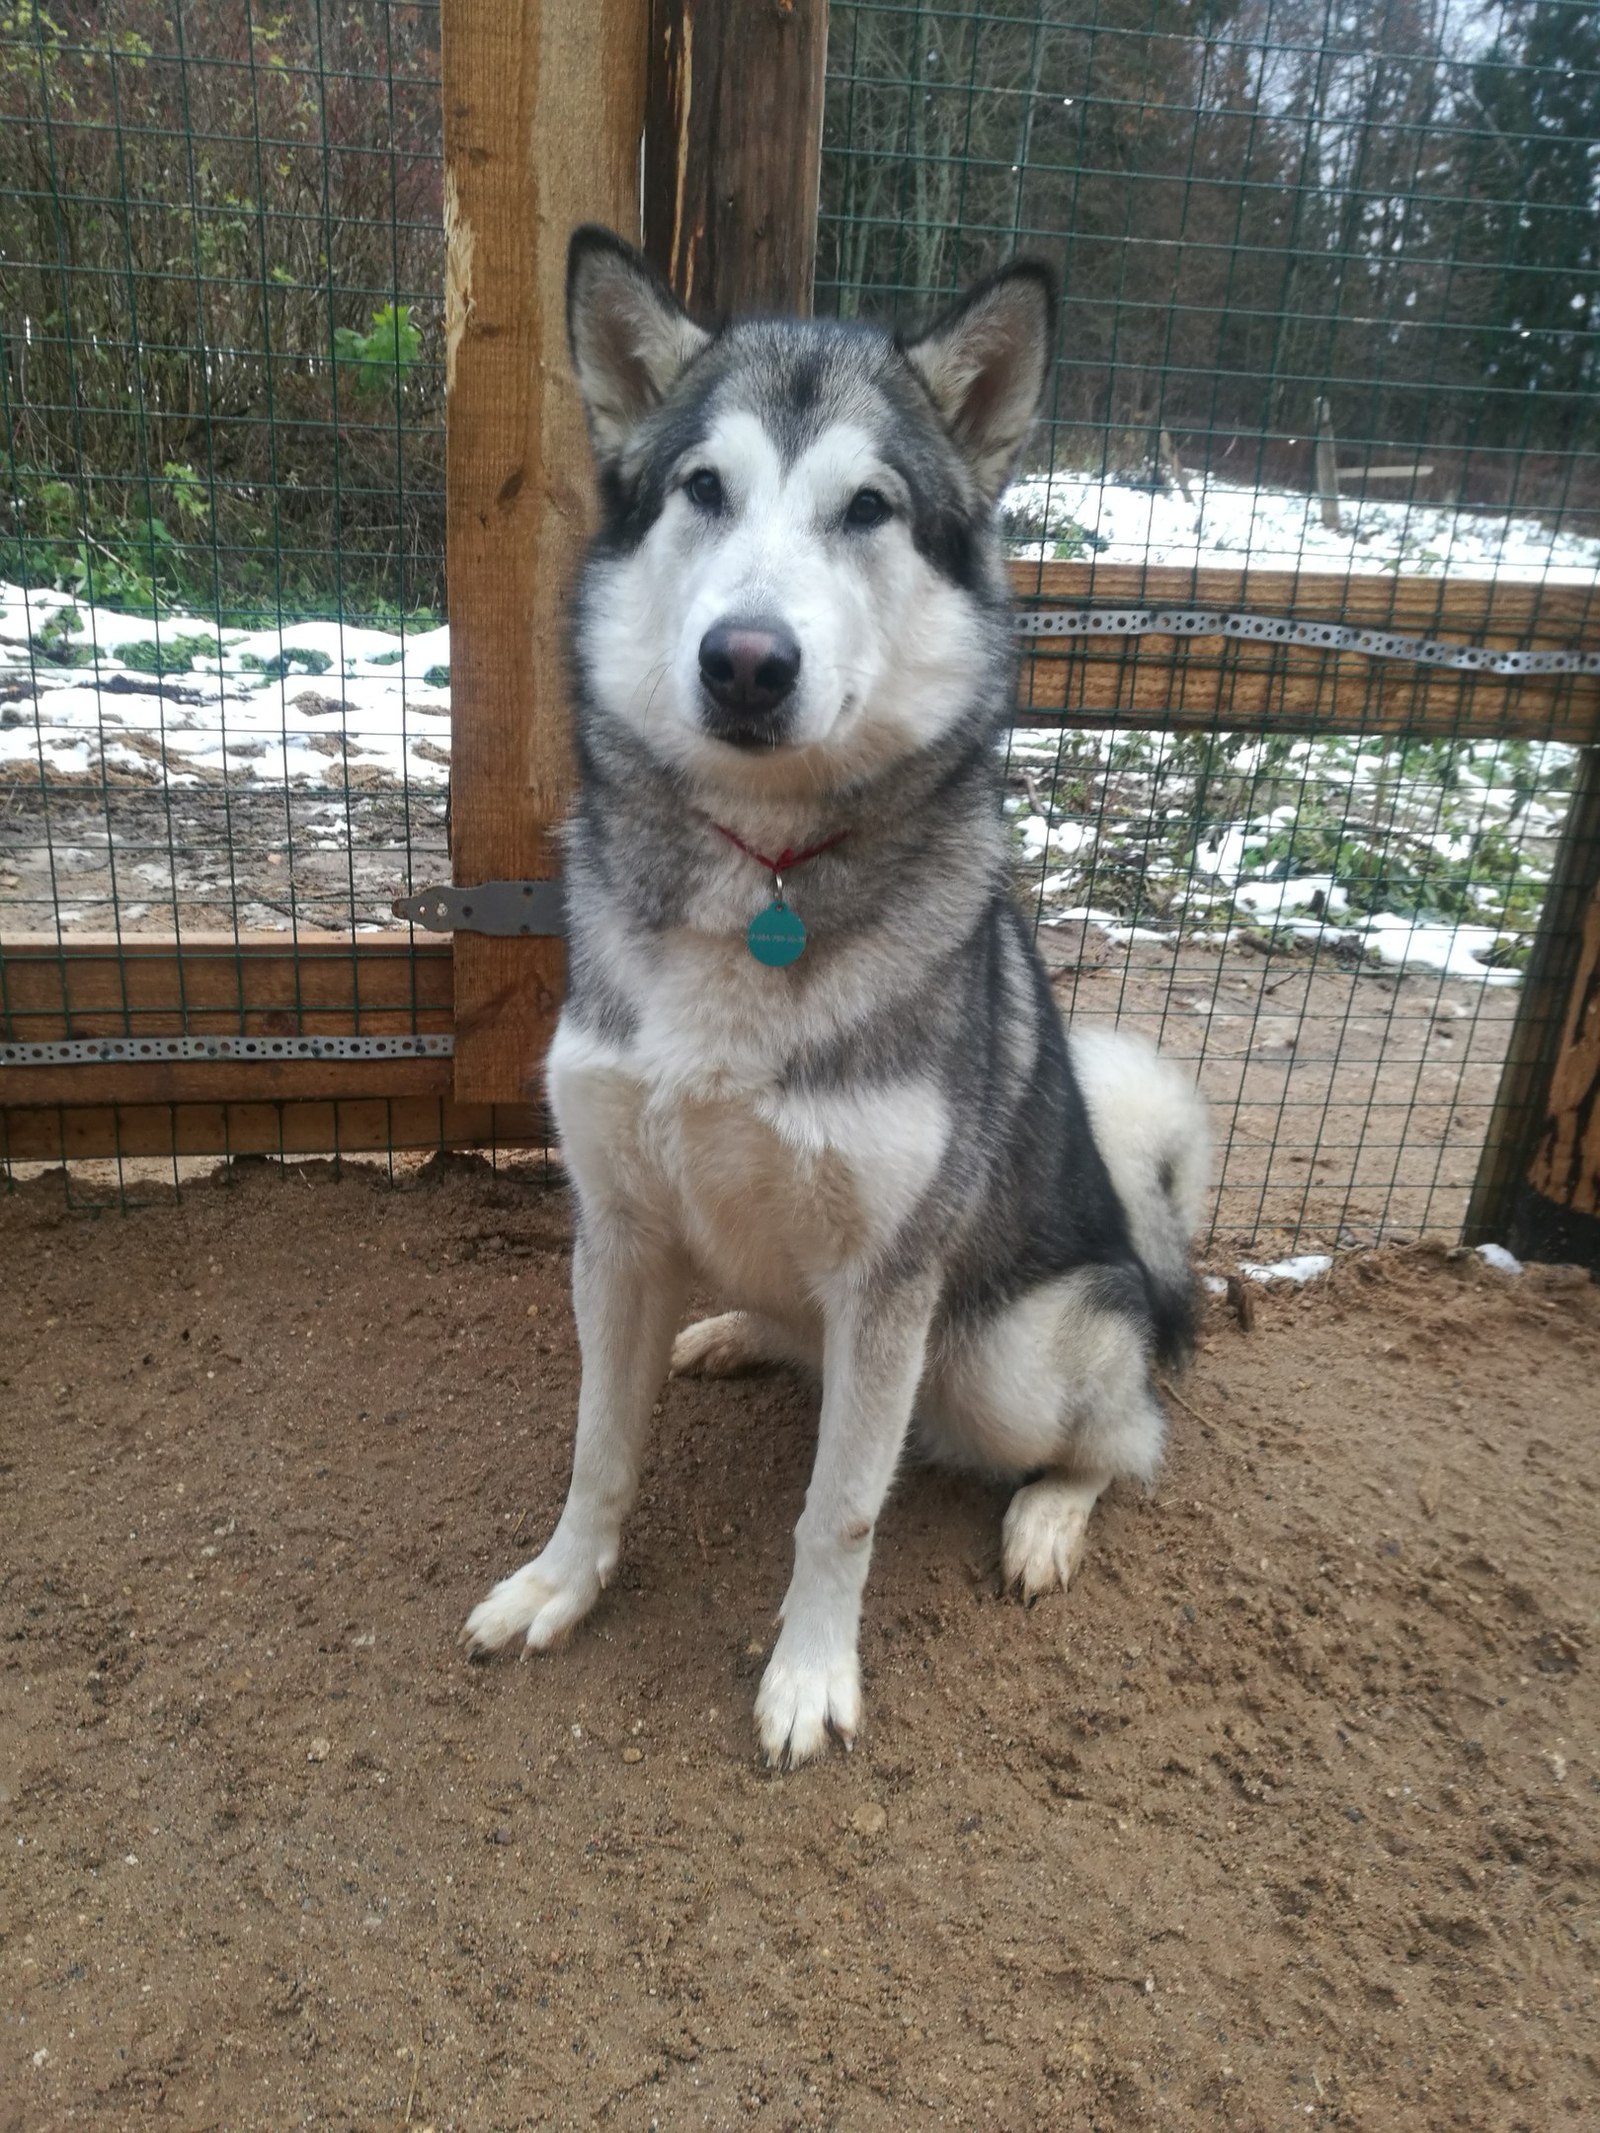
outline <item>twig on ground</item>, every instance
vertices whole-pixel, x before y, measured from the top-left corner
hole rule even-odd
[[[1212,1419],[1203,1414],[1190,1403],[1171,1383],[1166,1377],[1160,1377],[1157,1382],[1161,1391],[1204,1427],[1214,1430],[1217,1426]]]
[[[412,2074],[403,2123],[406,2127],[411,2124],[415,2100],[419,2083],[424,2035],[423,2019],[419,2014],[416,2044],[412,2056]]]

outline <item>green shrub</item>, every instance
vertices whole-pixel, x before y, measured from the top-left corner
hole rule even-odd
[[[219,639],[213,634],[179,634],[164,640],[140,640],[124,643],[113,648],[113,655],[125,666],[135,671],[157,675],[182,674],[192,672],[196,659],[217,659],[220,651]]]

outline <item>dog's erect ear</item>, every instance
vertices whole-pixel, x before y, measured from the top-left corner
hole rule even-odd
[[[975,287],[905,350],[927,387],[949,431],[968,460],[988,501],[998,498],[1039,407],[1053,358],[1058,300],[1056,278],[1049,268],[1035,261],[1015,261]]]
[[[636,424],[657,405],[709,336],[696,326],[642,256],[608,230],[590,224],[577,229],[570,240],[567,282],[567,316],[570,347],[596,459],[603,464],[615,456]]]

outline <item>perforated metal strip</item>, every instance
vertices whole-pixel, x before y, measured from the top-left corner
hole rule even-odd
[[[1195,638],[1220,637],[1301,646],[1318,650],[1358,652],[1372,658],[1406,662],[1434,668],[1502,676],[1600,674],[1600,650],[1510,651],[1329,623],[1294,622],[1289,619],[1246,612],[1181,609],[1088,607],[1024,610],[1016,616],[1019,633],[1029,640],[1159,635]]]
[[[451,1034],[376,1036],[239,1036],[104,1038],[42,1042],[0,1042],[0,1065],[27,1066],[116,1063],[139,1061],[179,1061],[439,1058],[453,1056],[454,1040]]]

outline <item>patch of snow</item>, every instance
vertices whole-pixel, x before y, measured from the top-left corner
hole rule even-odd
[[[1514,970],[1489,967],[1482,958],[1501,936],[1493,928],[1463,924],[1434,924],[1381,912],[1368,920],[1364,934],[1367,946],[1386,966],[1398,969],[1427,969],[1450,977],[1474,979],[1488,985],[1520,983],[1519,974]]]
[[[1278,918],[1297,912],[1337,916],[1349,911],[1349,896],[1342,887],[1336,886],[1331,875],[1319,875],[1278,882],[1255,882],[1238,887],[1235,897],[1236,904],[1260,916]]]
[[[1064,470],[1022,477],[1006,492],[1005,509],[1029,528],[1012,550],[1029,560],[1051,560],[1063,549],[1079,557],[1096,550],[1098,560],[1193,568],[1220,565],[1392,577],[1403,575],[1593,584],[1600,575],[1600,541],[1554,530],[1535,518],[1401,500],[1355,497],[1341,501],[1339,531],[1322,526],[1319,498],[1299,492],[1201,478],[1192,484],[1193,499]]]
[[[1332,1255],[1312,1253],[1299,1255],[1271,1263],[1241,1262],[1240,1272],[1248,1278],[1259,1283],[1287,1280],[1302,1285],[1329,1272],[1333,1264]]]

